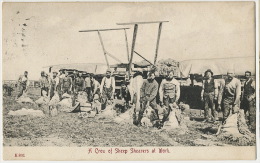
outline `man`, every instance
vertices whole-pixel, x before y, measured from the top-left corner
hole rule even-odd
[[[62,79],[61,84],[61,88],[62,94],[66,93],[70,94],[72,90],[72,81],[71,77],[68,76],[68,72],[66,70],[65,72],[65,77]]]
[[[84,78],[82,77],[82,73],[78,73],[80,74],[76,77],[75,82],[75,92],[77,93],[84,90]]]
[[[85,86],[87,94],[88,101],[91,102],[92,94],[91,88],[91,84],[92,82],[91,81],[90,74],[87,74],[86,78],[85,79]]]
[[[59,77],[59,82],[57,88],[58,93],[61,100],[62,93],[61,88],[62,81],[65,76],[63,69],[60,69],[59,72],[60,73],[58,79]]]
[[[206,122],[210,122],[212,116],[213,116],[213,121],[214,123],[217,119],[218,121],[218,116],[215,105],[218,99],[218,89],[217,82],[212,78],[213,74],[213,73],[209,68],[206,72],[205,70],[204,77],[205,78],[202,82],[201,100],[204,102],[204,110],[205,120]],[[210,115],[210,110],[211,108],[211,113],[212,115]]]
[[[43,96],[43,91],[46,91],[47,95],[46,93],[47,97],[49,94],[49,89],[50,85],[49,82],[48,77],[43,70],[41,73],[41,76],[39,80],[41,91],[41,96]]]
[[[97,81],[95,76],[94,75],[91,79],[92,86],[93,90],[92,88],[93,94],[94,97],[96,93],[99,97],[100,93],[100,83]]]
[[[157,82],[155,79],[155,73],[153,72],[149,72],[148,75],[147,80],[144,81],[141,88],[141,95],[140,99],[141,107],[139,112],[138,119],[136,122],[134,120],[134,124],[139,126],[140,124],[141,126],[141,121],[143,117],[143,113],[147,107],[148,102],[149,104],[153,110],[152,116],[151,120],[153,124],[157,124],[159,123],[158,119],[159,120],[158,110],[156,100],[156,96],[158,91],[158,87],[159,87]],[[157,123],[154,123],[155,122]]]
[[[129,107],[129,103],[131,98],[128,86],[129,85],[129,81],[127,80],[128,81],[123,81],[121,85],[120,91],[120,95],[121,99],[124,99],[125,101],[126,107]]]
[[[115,89],[115,81],[113,77],[111,77],[111,71],[109,68],[106,72],[106,76],[104,77],[103,77],[100,88],[101,96],[102,109],[103,111],[106,107],[108,100],[112,100],[114,95]]]
[[[163,117],[161,124],[163,125],[164,123],[168,118],[171,110],[170,105],[170,104],[177,105],[176,103],[178,102],[180,95],[180,86],[179,82],[175,79],[173,78],[174,74],[173,71],[169,71],[167,76],[166,79],[163,79],[160,86],[159,90],[160,100],[162,106],[165,105],[167,110]]]
[[[27,89],[29,85],[28,74],[27,70],[26,72],[25,70],[24,75],[19,76],[18,82],[17,87],[18,85],[18,92],[17,99],[21,96],[22,96],[24,92],[27,92]]]
[[[51,100],[54,95],[55,91],[57,91],[59,83],[59,78],[57,77],[58,73],[57,72],[53,72],[53,78],[51,78],[50,83],[50,98]]]
[[[223,124],[228,117],[231,111],[231,114],[237,113],[239,112],[241,91],[241,83],[238,79],[234,77],[235,75],[234,70],[230,70],[232,69],[228,70],[227,75],[228,76],[226,80],[225,81],[225,85],[223,91],[223,108],[224,106],[223,115]]]
[[[251,77],[251,73],[250,71],[246,71],[245,73],[246,83],[245,81],[244,86],[243,99],[242,97],[243,103],[244,106],[243,106],[245,114],[246,117],[246,112],[250,113],[249,114],[249,124],[252,131],[255,131],[256,123],[256,109],[255,102],[256,98],[255,93],[255,82],[253,78]]]
[[[72,80],[72,92],[75,93],[76,89],[76,83],[78,79],[78,71],[76,70],[73,71]]]

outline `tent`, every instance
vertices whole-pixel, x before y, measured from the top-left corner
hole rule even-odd
[[[184,78],[189,76],[189,74],[204,74],[204,73],[207,69],[211,69],[213,71],[214,75],[224,75],[226,74],[228,69],[232,69],[234,70],[236,75],[244,75],[245,71],[251,71],[253,75],[254,73],[255,75],[255,57],[238,57],[234,58],[230,58],[210,59],[198,59],[181,61],[179,66],[180,74],[181,72],[181,77],[185,77]]]

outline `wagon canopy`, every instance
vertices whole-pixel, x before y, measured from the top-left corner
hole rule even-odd
[[[245,71],[251,71],[253,76],[254,73],[255,75],[255,57],[238,57],[234,58],[230,58],[212,59],[201,59],[189,60],[181,61],[179,66],[180,72],[182,77],[188,77],[190,73],[191,74],[204,74],[204,73],[207,69],[211,69],[213,71],[214,75],[224,75],[226,74],[228,69],[234,69],[236,75],[244,75]]]

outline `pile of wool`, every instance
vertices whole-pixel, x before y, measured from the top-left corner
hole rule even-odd
[[[34,104],[34,102],[30,97],[29,98],[25,92],[24,94],[17,99],[16,102],[21,103],[29,103]]]
[[[15,111],[10,111],[8,114],[8,115],[17,116],[31,115],[32,116],[40,117],[44,116],[44,114],[41,110],[37,110],[31,109],[22,108],[22,109]]]
[[[243,146],[246,145],[250,145],[254,140],[255,142],[255,136],[249,130],[245,119],[244,112],[241,108],[238,113],[234,113],[233,115],[230,111],[230,115],[226,120],[223,125],[220,125],[217,133],[216,134],[219,139],[224,141],[228,141],[232,143],[236,143]]]
[[[168,59],[166,60],[161,60],[157,62],[156,67],[156,71],[160,74],[158,75],[166,76],[169,71],[173,71],[175,75],[175,72],[178,73],[176,72],[178,68],[179,62],[176,61],[172,59]]]
[[[65,93],[65,94],[62,95],[62,99],[63,98],[57,105],[57,107],[58,107],[60,111],[69,112],[73,111],[72,110],[72,99],[71,95]]]

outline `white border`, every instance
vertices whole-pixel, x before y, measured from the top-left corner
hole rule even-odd
[[[255,14],[256,26],[256,78],[256,91],[257,89],[256,93],[256,109],[258,110],[256,113],[257,119],[256,126],[257,126],[256,130],[257,138],[257,147],[256,152],[257,156],[257,160],[253,161],[250,161],[250,162],[260,162],[260,154],[259,149],[260,145],[259,136],[259,115],[260,117],[259,110],[259,59],[259,52],[260,54],[259,45],[259,1],[257,0],[241,0],[244,1],[251,1],[255,2],[256,6]],[[36,1],[30,0],[21,0],[23,1],[17,0],[0,0],[2,2],[94,2],[93,0],[78,0],[74,1],[70,0],[43,0],[45,1],[39,0],[40,1],[34,0]],[[0,132],[1,130],[0,137],[1,141],[0,150],[0,162],[12,162],[10,161],[4,161],[2,160],[3,152],[3,133],[2,135],[3,129],[2,112],[2,108],[1,106],[0,109],[1,117]],[[228,1],[226,0],[165,0],[163,1],[184,2],[207,2],[218,1],[223,2]],[[136,0],[121,0],[123,1],[117,0],[96,0],[95,2],[136,2]],[[0,47],[1,53],[1,57],[0,70],[2,73],[2,36],[0,40],[1,46]],[[0,93],[2,96],[2,75],[0,75],[0,85],[1,83]],[[141,2],[155,2],[160,0],[141,0]],[[229,162],[249,162],[249,161],[228,161]],[[1,6],[0,13],[2,19],[2,4]],[[1,26],[1,37],[2,35],[2,21],[0,22]],[[2,107],[2,99],[2,98],[0,98],[0,103]],[[195,163],[199,163],[202,161],[192,161]],[[233,2],[235,1],[239,1],[240,0],[227,0]],[[56,162],[54,161],[40,161],[43,162]],[[103,161],[94,161],[97,162],[105,162]],[[183,162],[191,162],[189,161],[180,161]],[[228,162],[226,161],[217,161],[220,162]],[[72,161],[64,161],[67,162],[74,162]],[[29,161],[32,162],[38,162],[36,161]],[[20,161],[23,162],[28,162],[26,161]],[[150,161],[153,162],[157,162],[155,161]],[[130,161],[128,162],[132,162],[134,161]]]

